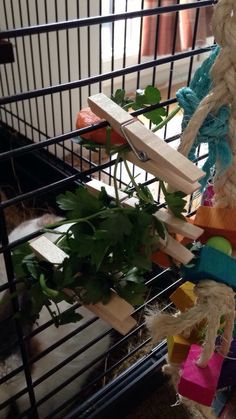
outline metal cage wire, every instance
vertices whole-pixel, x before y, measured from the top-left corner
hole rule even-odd
[[[104,121],[96,126],[75,130],[75,117],[78,110],[85,106],[88,95],[102,91],[109,95],[119,86],[129,92],[150,84],[162,87],[162,102],[151,108],[166,106],[167,110],[176,103],[175,92],[176,86],[188,85],[195,69],[212,48],[213,39],[209,34],[199,44],[198,37],[202,13],[210,9],[216,0],[185,1],[175,0],[138,1],[139,5],[131,0],[110,0],[56,1],[1,0],[0,39],[13,42],[15,62],[0,65],[0,122],[1,132],[0,155],[1,167],[12,172],[13,183],[22,178],[28,187],[17,189],[17,193],[0,202],[0,237],[2,245],[0,250],[5,260],[8,282],[0,286],[1,293],[8,289],[15,294],[17,284],[11,258],[11,250],[20,244],[38,235],[37,232],[9,244],[6,221],[6,211],[13,206],[37,200],[55,202],[55,194],[79,183],[84,183],[94,176],[111,184],[114,175],[113,170],[114,161],[84,150],[72,140],[77,137],[107,125]],[[91,378],[76,396],[62,402],[48,418],[58,417],[62,408],[75,402],[67,418],[78,417],[82,418],[105,417],[130,391],[145,380],[163,360],[166,351],[164,342],[151,351],[148,346],[151,338],[145,337],[116,359],[111,364]],[[78,357],[106,335],[111,333],[110,329],[100,335],[65,359],[51,370],[34,381],[31,374],[31,365],[96,322],[96,317],[83,324],[78,324],[75,330],[32,358],[27,355],[27,342],[51,325],[52,320],[25,335],[16,317],[15,323],[22,365],[0,379],[0,385],[24,370],[26,386],[0,405],[1,410],[15,401],[22,395],[28,393],[31,409],[17,416],[39,418],[38,407],[93,365],[126,345],[144,329],[143,321],[125,337],[117,337],[107,351],[95,358],[86,366],[75,371],[71,377],[51,390],[42,400],[36,400],[34,389],[52,375]],[[145,307],[157,301],[165,301],[165,310],[169,307],[166,298],[179,284],[180,278],[171,277],[168,269],[164,271],[156,268],[147,279],[148,286],[154,286],[155,291],[144,305],[135,309],[135,313],[141,313]],[[181,13],[190,12],[192,17],[191,45],[181,51],[177,44]],[[160,18],[172,16],[172,44],[165,56],[157,51],[164,34],[161,30]],[[155,34],[151,52],[143,54],[144,24],[146,18],[151,19]],[[127,56],[128,34],[132,33],[130,24],[136,21],[136,49]],[[162,134],[164,140],[176,146],[182,131],[170,132],[167,125]],[[119,186],[123,187],[127,185],[124,168],[120,162],[119,173]],[[141,183],[151,186],[157,181],[145,172]],[[113,379],[112,372],[120,369],[127,360],[131,363]],[[116,52],[118,30],[122,30],[122,44]],[[199,150],[198,164],[202,164],[206,156],[205,150]],[[156,201],[163,206],[160,189],[156,187]],[[104,34],[108,34],[109,51],[105,53]],[[16,313],[19,309],[17,300],[13,299],[13,309]],[[132,112],[134,116],[141,115],[145,110]],[[1,172],[1,183],[5,183],[5,174]],[[77,404],[81,394],[83,403]],[[189,200],[189,213],[193,210]],[[101,383],[104,378],[108,381],[105,385]],[[133,175],[138,172],[133,166]],[[146,348],[145,357],[141,350]],[[104,14],[104,10],[109,10],[109,14]]]

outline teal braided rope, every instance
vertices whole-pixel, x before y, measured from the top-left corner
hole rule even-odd
[[[192,161],[196,159],[196,154],[198,146],[203,143],[208,143],[208,157],[202,168],[206,175],[200,182],[203,190],[212,174],[217,160],[219,163],[219,170],[224,171],[229,167],[232,162],[232,153],[227,140],[229,125],[229,121],[230,111],[229,106],[223,106],[214,114],[209,114],[201,127],[190,151],[188,157]],[[212,52],[209,58],[207,58],[197,70],[191,82],[189,87],[181,88],[176,94],[178,102],[184,113],[182,124],[182,130],[184,130],[201,101],[211,90],[212,84],[210,73],[211,68],[219,52],[220,48],[218,46],[213,48]]]

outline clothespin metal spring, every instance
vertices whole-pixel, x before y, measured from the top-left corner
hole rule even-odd
[[[135,120],[137,119],[131,119],[133,120],[129,120],[121,124],[120,127],[122,133],[127,142],[130,146],[132,150],[136,156],[140,161],[145,162],[149,160],[149,157],[148,157],[146,152],[139,150],[135,147],[125,131],[125,127],[137,121]]]

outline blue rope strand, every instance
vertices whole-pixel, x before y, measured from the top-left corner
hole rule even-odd
[[[217,159],[220,164],[220,169],[222,172],[228,168],[232,161],[232,153],[227,140],[229,121],[230,111],[229,106],[222,106],[215,115],[211,114],[208,115],[200,129],[188,156],[190,160],[196,160],[196,150],[201,143],[208,143],[208,157],[202,168],[206,173],[206,175],[201,181],[202,191],[207,183],[209,178],[212,174]],[[209,92],[212,86],[212,81],[210,75],[210,71],[220,50],[218,46],[213,49],[211,54],[196,71],[189,87],[181,88],[176,94],[179,105],[184,110],[184,114],[182,124],[182,130],[184,130],[201,101]]]

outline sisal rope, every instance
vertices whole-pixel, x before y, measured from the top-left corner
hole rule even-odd
[[[217,206],[233,208],[236,206],[236,56],[235,52],[236,44],[236,0],[219,0],[218,4],[214,8],[214,13],[212,21],[212,27],[214,36],[217,43],[221,48],[213,66],[211,72],[213,87],[209,93],[200,103],[197,109],[190,120],[182,136],[179,151],[186,156],[189,154],[199,130],[207,117],[211,113],[215,113],[224,105],[230,105],[230,112],[228,141],[233,155],[230,167],[223,173],[220,171],[216,174],[214,183],[215,191],[215,201]]]

